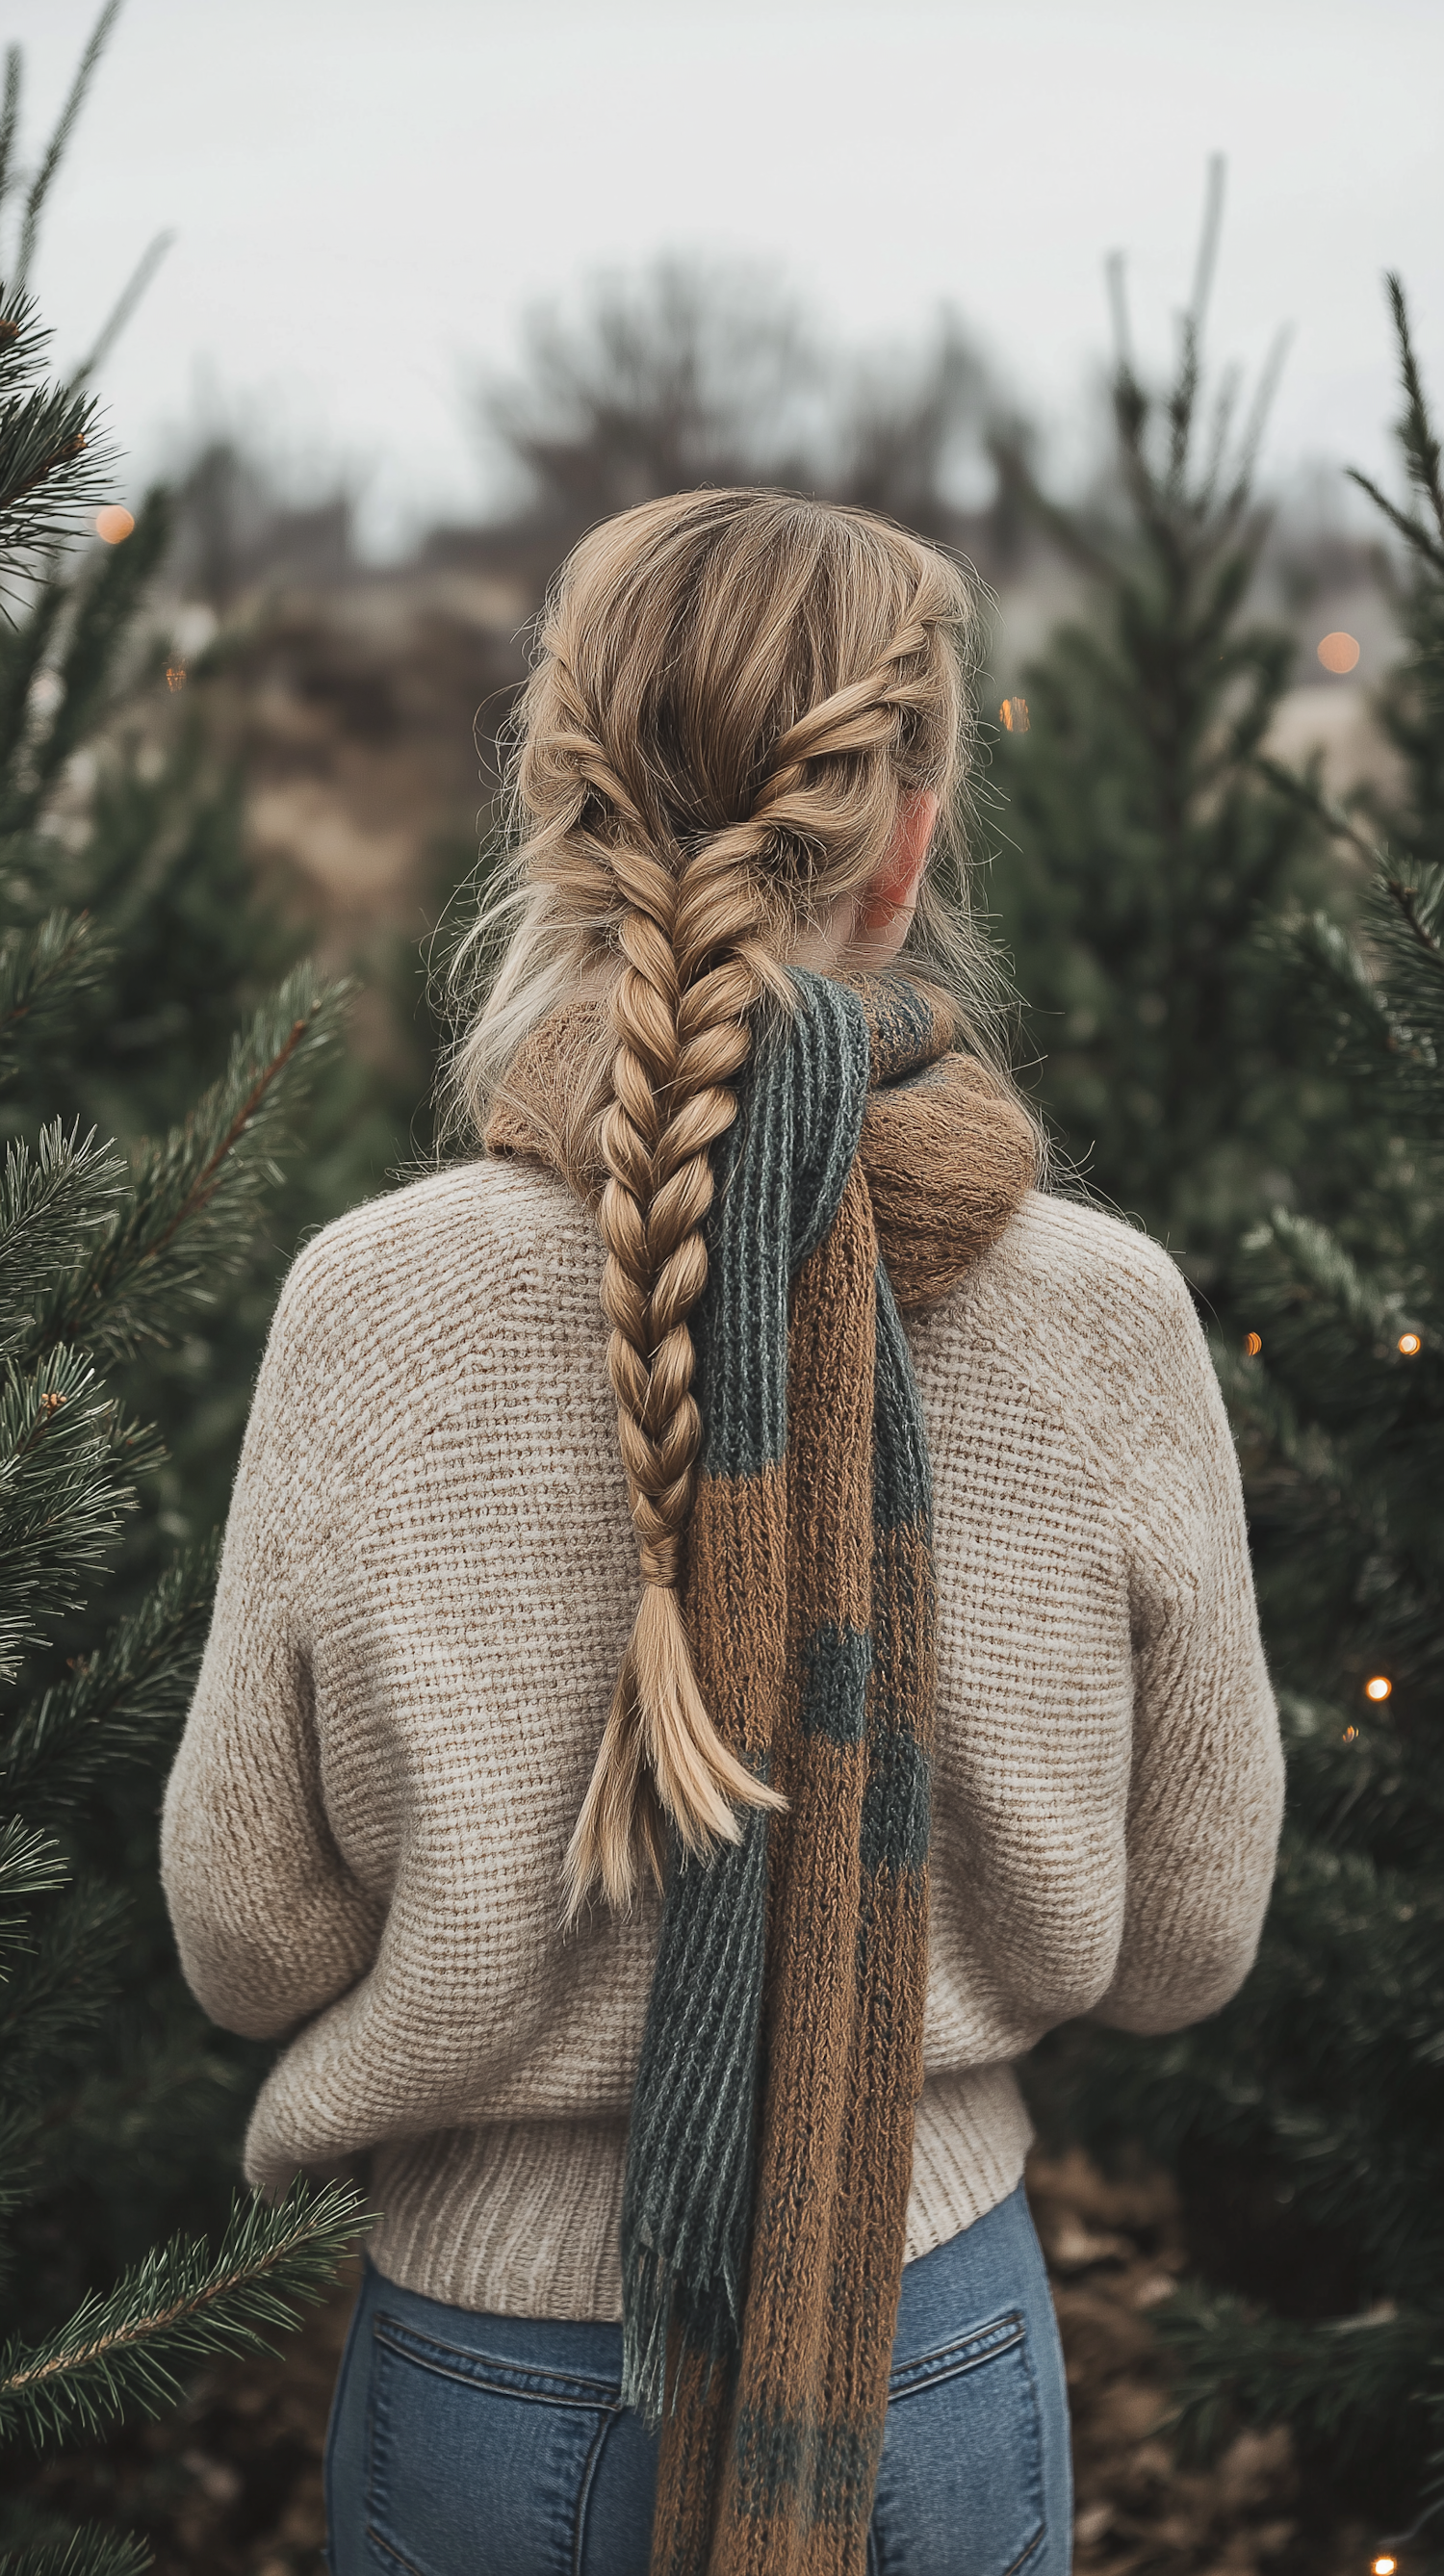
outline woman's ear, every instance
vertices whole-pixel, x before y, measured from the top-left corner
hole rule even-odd
[[[856,923],[861,932],[886,932],[897,920],[910,918],[937,823],[940,799],[931,791],[913,791],[900,800],[897,818],[886,856],[865,887],[856,907]]]

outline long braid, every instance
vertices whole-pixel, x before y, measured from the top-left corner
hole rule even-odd
[[[566,1859],[567,1914],[574,1917],[595,1885],[618,1907],[632,1901],[641,1865],[662,1876],[665,1814],[689,1851],[740,1838],[737,1808],[785,1803],[741,1764],[717,1735],[696,1683],[681,1602],[683,1548],[704,1429],[692,1391],[694,1352],[689,1319],[707,1283],[708,1261],[703,1225],[714,1195],[709,1151],[737,1115],[732,1081],[750,1053],[750,1015],[765,989],[787,991],[759,936],[767,918],[757,893],[757,864],[780,833],[808,840],[827,828],[832,794],[807,779],[812,764],[891,748],[910,694],[900,672],[926,638],[910,620],[866,679],[822,702],[782,737],[748,819],[665,863],[635,847],[647,826],[595,739],[578,730],[567,741],[583,775],[628,836],[607,858],[623,908],[616,936],[625,962],[612,994],[612,1093],[598,1130],[608,1175],[598,1214],[607,1255],[601,1302],[612,1328],[608,1356],[644,1589],[593,1775]]]
[[[737,841],[759,838],[754,829],[722,834],[671,868],[631,847],[613,850],[611,868],[625,907],[617,934],[625,963],[612,995],[612,1094],[598,1131],[608,1176],[598,1214],[607,1253],[601,1302],[612,1329],[607,1357],[641,1561],[642,1596],[589,1790],[568,1852],[566,1878],[570,1914],[598,1882],[613,1905],[630,1903],[642,1861],[661,1876],[664,1815],[691,1851],[740,1838],[737,1808],[783,1803],[722,1744],[698,1690],[680,1598],[684,1544],[704,1428],[692,1391],[695,1358],[689,1322],[709,1275],[703,1224],[714,1194],[709,1150],[737,1115],[733,1080],[751,1049],[750,1013],[778,972],[755,943],[756,909],[737,864]]]
[[[965,578],[930,549],[883,522],[774,494],[721,491],[649,503],[587,536],[553,590],[518,720],[512,786],[522,832],[514,865],[473,936],[480,952],[504,923],[508,933],[483,1012],[458,1055],[460,1085],[474,1101],[502,1102],[518,1045],[577,987],[608,990],[610,1030],[549,1108],[561,1168],[599,1204],[611,1383],[639,1553],[641,1600],[565,1870],[569,1917],[597,1887],[625,1907],[648,1863],[661,1876],[667,1827],[693,1852],[741,1837],[740,1811],[781,1802],[720,1740],[697,1686],[682,1606],[686,1539],[704,1430],[695,1398],[691,1319],[706,1284],[712,1148],[733,1122],[757,1004],[766,992],[789,1007],[788,945],[858,901],[892,840],[903,795],[928,789],[947,802],[971,737],[965,678],[976,622]]]

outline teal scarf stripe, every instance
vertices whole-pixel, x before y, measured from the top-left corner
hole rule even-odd
[[[864,2528],[870,2519],[883,2431],[882,2426],[861,2428],[849,2422],[803,2424],[778,2412],[739,2408],[734,2436],[738,2512],[762,2520],[772,2520],[791,2494],[801,2491],[807,2498],[806,2524]]]
[[[803,1735],[823,1738],[842,1748],[857,1747],[865,1741],[867,1726],[867,1686],[873,1663],[872,1636],[834,1622],[823,1622],[804,1647],[800,1718]]]
[[[796,1272],[829,1232],[856,1155],[872,1070],[867,1021],[855,996],[829,980],[794,969],[800,1004],[795,1017],[762,1028],[753,1059],[738,1078],[738,1117],[713,1152],[716,1198],[708,1229],[709,1279],[692,1324],[698,1391],[705,1427],[701,1474],[732,1479],[749,1477],[783,1456],[786,1437],[786,1348],[789,1291]]]

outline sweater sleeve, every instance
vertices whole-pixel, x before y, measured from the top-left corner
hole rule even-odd
[[[202,2008],[220,2025],[252,2038],[277,2037],[348,1990],[370,1963],[379,1936],[380,1912],[347,1868],[328,1828],[321,1790],[305,1603],[307,1563],[335,1470],[328,1439],[327,1369],[344,1367],[344,1354],[328,1351],[326,1332],[308,1326],[308,1282],[314,1251],[294,1268],[275,1318],[257,1385],[228,1520],[213,1619],[193,1701],[163,1804],[162,1877],[183,1972]]]
[[[1258,1629],[1237,1460],[1216,1376],[1184,1285],[1170,1264],[1160,1284],[1144,1416],[1118,1495],[1129,1580],[1134,1662],[1134,1737],[1126,1832],[1126,1918],[1115,1973],[1092,2018],[1141,2034],[1179,2029],[1218,2010],[1236,1991],[1253,1963],[1271,1888],[1282,1812],[1283,1763],[1276,1712]]]

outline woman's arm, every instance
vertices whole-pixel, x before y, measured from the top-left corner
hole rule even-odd
[[[1219,2009],[1238,1988],[1253,1962],[1272,1883],[1283,1799],[1283,1766],[1276,1712],[1258,1630],[1237,1461],[1217,1380],[1183,1283],[1176,1274],[1159,1316],[1145,1412],[1118,1499],[1130,1584],[1134,1646],[1134,1746],[1126,1836],[1127,1884],[1124,1930],[1114,1980],[1091,2017],[1141,2034],[1178,2029]]]
[[[162,1826],[162,1875],[183,1971],[202,2008],[221,2025],[251,2037],[272,2038],[313,2014],[357,1981],[374,1956],[382,1914],[345,1867],[329,1830],[321,1794],[307,1633],[307,1581],[311,1541],[334,1473],[325,1431],[334,1411],[324,1400],[327,1367],[344,1367],[344,1353],[332,1350],[325,1303],[312,1290],[319,1246],[297,1264],[279,1306],[259,1377],[230,1511],[211,1631],[180,1750],[168,1784]]]

